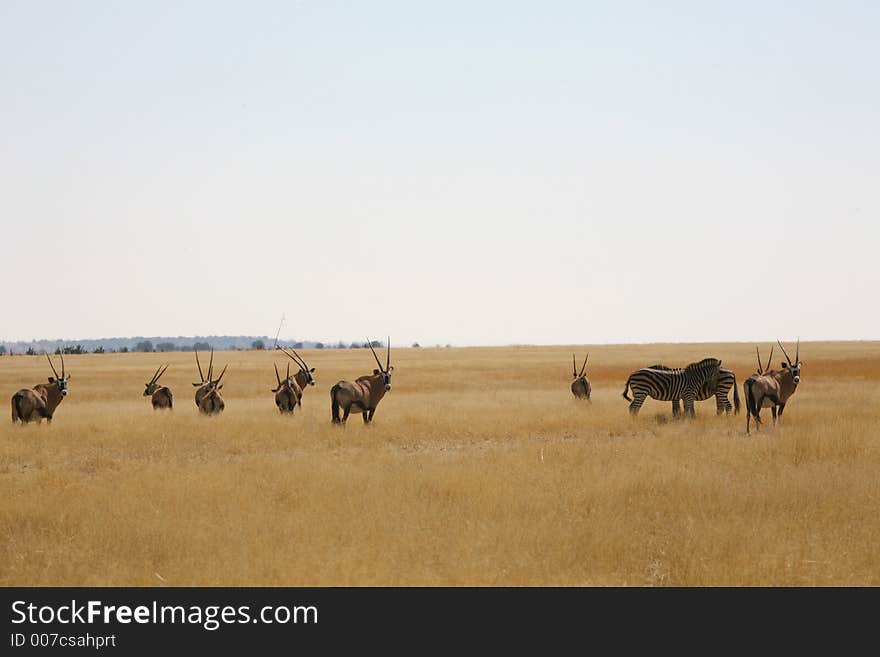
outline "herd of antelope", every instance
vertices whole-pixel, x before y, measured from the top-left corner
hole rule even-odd
[[[707,358],[680,368],[673,368],[658,363],[635,371],[627,379],[622,396],[630,402],[629,411],[635,417],[647,397],[672,403],[673,417],[680,414],[679,401],[683,402],[686,416],[694,417],[694,402],[716,397],[716,414],[739,413],[740,403],[734,372],[721,367],[720,359]],[[793,362],[780,341],[776,340],[786,358],[779,370],[770,369],[774,348],[764,366],[757,346],[757,370],[743,384],[747,415],[746,434],[750,434],[750,421],[753,417],[757,428],[761,426],[760,409],[770,407],[774,424],[780,419],[788,401],[795,392],[800,381],[799,338]],[[344,425],[352,411],[361,412],[365,425],[371,422],[380,401],[391,388],[390,337],[383,366],[370,341],[366,341],[379,368],[352,381],[341,380],[330,388],[332,424]],[[46,355],[53,373],[47,382],[17,391],[12,398],[12,421],[22,423],[52,421],[54,413],[67,394],[70,375],[66,371],[62,353],[60,376],[48,354]],[[304,389],[315,384],[314,371],[293,348],[276,347],[288,357],[285,379],[281,379],[277,364],[273,363],[277,384],[271,391],[280,414],[293,414],[297,407],[301,408]],[[213,347],[205,375],[196,350],[195,357],[200,380],[191,384],[196,388],[194,399],[200,413],[214,416],[224,411],[225,403],[221,394],[222,380],[228,365],[213,379]],[[173,395],[170,388],[158,384],[167,367],[159,367],[145,387],[143,396],[149,396],[154,410],[173,408]],[[587,354],[579,371],[572,353],[573,377],[570,390],[576,399],[590,401],[591,386],[586,374]],[[728,393],[733,388],[734,406],[729,403]],[[291,376],[290,361],[298,370]]]

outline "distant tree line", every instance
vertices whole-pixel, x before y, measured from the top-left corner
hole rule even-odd
[[[151,338],[136,337],[81,340],[71,344],[61,340],[43,340],[27,342],[6,342],[0,345],[0,356],[16,353],[30,355],[53,353],[57,355],[80,354],[126,353],[135,352],[146,353],[179,351],[183,352],[221,350],[263,350],[275,348],[275,341],[265,336],[205,336],[193,338],[180,337],[174,338],[165,337]],[[279,341],[278,346],[296,349],[365,349],[371,346],[375,349],[384,348],[386,343],[380,340],[364,341],[349,341],[339,340],[334,343],[326,343],[322,341],[296,340],[292,341]],[[416,348],[420,347],[419,342],[412,342],[411,347]]]

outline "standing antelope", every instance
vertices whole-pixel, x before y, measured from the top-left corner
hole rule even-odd
[[[571,390],[574,396],[578,399],[585,399],[590,402],[591,386],[587,378],[584,373],[589,354],[585,358],[585,359],[579,374],[576,366],[575,355],[572,353],[573,365],[573,375],[574,379],[571,385]]]
[[[732,408],[737,415],[740,410],[740,400],[734,372],[720,367],[717,382],[710,379],[704,381],[702,386],[697,392],[695,401],[703,401],[715,395],[716,401],[716,414],[719,415],[723,412],[728,415]],[[673,416],[678,416],[680,412],[679,399],[673,399],[672,404]],[[648,369],[671,370],[675,369],[661,364],[653,364]],[[733,389],[734,403],[732,407],[728,397],[728,392]]]
[[[781,343],[777,341],[784,354],[787,361],[781,363],[781,370],[769,370],[770,360],[768,359],[767,368],[761,369],[760,356],[758,355],[759,372],[749,377],[744,383],[744,394],[746,399],[747,413],[747,436],[750,432],[750,418],[754,416],[757,429],[762,423],[759,413],[762,407],[771,407],[774,426],[780,419],[788,400],[795,392],[800,381],[800,373],[802,364],[799,360],[799,339],[798,339],[795,359],[793,363]]]
[[[307,385],[315,386],[316,382],[312,374],[315,370],[315,367],[309,368],[302,357],[291,347],[290,352],[286,349],[282,347],[277,347],[282,351],[300,367],[294,377],[294,379],[302,391],[305,391]]]
[[[213,349],[212,347],[207,377],[203,374],[201,369],[197,351],[195,351],[196,360],[201,380],[201,382],[191,384],[196,387],[195,396],[195,402],[200,412],[209,415],[220,413],[224,410],[225,404],[219,391],[223,387],[220,383],[228,365],[224,367],[217,379],[212,379],[213,369]]]
[[[298,404],[301,408],[302,388],[290,374],[290,363],[287,364],[287,369],[286,378],[282,381],[279,374],[277,366],[273,363],[275,370],[278,386],[271,390],[275,395],[275,403],[281,413],[292,413]]]
[[[55,377],[48,377],[48,384],[43,383],[37,384],[29,389],[21,389],[13,395],[11,402],[13,423],[18,422],[24,424],[32,421],[41,422],[42,418],[46,418],[48,423],[52,421],[54,412],[67,394],[70,375],[65,373],[63,354],[60,355],[62,367],[62,372],[60,378],[48,354],[46,355]]]
[[[379,369],[374,369],[372,374],[359,377],[353,382],[341,380],[330,389],[332,423],[344,425],[351,411],[361,412],[365,424],[371,422],[377,406],[387,391],[391,390],[391,372],[393,368],[390,364],[390,337],[388,338],[386,364],[383,368],[369,340],[366,341],[373,354]],[[339,411],[342,407],[343,415],[340,420]]]
[[[173,409],[173,398],[171,389],[166,386],[159,386],[158,381],[167,369],[169,365],[165,365],[163,369],[160,365],[150,382],[145,384],[146,387],[143,396],[151,396],[151,402],[154,410],[161,409]]]
[[[714,387],[717,383],[721,361],[714,358],[708,358],[692,363],[683,368],[673,370],[663,369],[641,368],[630,375],[626,383],[623,396],[627,401],[631,401],[629,408],[631,415],[637,415],[640,408],[648,396],[661,401],[676,401],[680,399],[684,402],[685,414],[691,417],[695,416],[694,403],[701,388],[708,383]],[[633,399],[629,398],[626,391],[632,387]]]

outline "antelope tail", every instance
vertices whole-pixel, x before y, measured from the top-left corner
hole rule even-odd
[[[746,405],[749,413],[757,417],[758,411],[752,388],[754,381],[751,377],[745,381],[746,395]]]
[[[338,384],[334,384],[331,389],[330,393],[331,399],[331,407],[332,423],[340,423],[340,419],[339,412],[340,406],[337,400],[337,392],[339,388]]]
[[[740,399],[737,385],[736,380],[734,375],[733,395],[734,403],[734,409],[736,415],[740,412]]]
[[[15,394],[12,399],[12,422],[14,423],[17,421],[24,421],[22,416],[21,405],[22,396],[18,394]]]
[[[758,423],[758,416],[756,403],[752,389],[754,381],[750,376],[744,384],[747,412],[747,436],[750,431],[750,420],[753,415]]]
[[[630,375],[630,376],[627,380],[624,390],[622,394],[624,398],[628,401],[632,401],[632,400],[628,395],[627,393],[630,386],[632,375]]]

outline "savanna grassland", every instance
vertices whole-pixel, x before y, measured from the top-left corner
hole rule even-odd
[[[880,342],[801,343],[802,382],[775,429],[765,408],[763,431],[745,436],[745,414],[715,417],[714,400],[698,402],[696,420],[672,421],[670,405],[648,399],[637,419],[631,419],[620,393],[631,370],[659,361],[674,366],[714,355],[736,372],[738,385],[755,369],[754,344],[591,346],[587,372],[593,387],[593,403],[577,402],[570,393],[572,347],[397,349],[392,354],[393,384],[368,427],[354,414],[344,429],[330,425],[329,388],[333,383],[373,371],[369,350],[302,351],[318,382],[305,391],[302,410],[293,417],[280,417],[273,403],[273,360],[285,366],[280,352],[217,352],[214,369],[229,362],[223,389],[227,410],[217,418],[197,414],[191,382],[198,379],[192,353],[67,356],[71,392],[56,412],[53,425],[12,426],[8,401],[17,389],[44,381],[50,373],[45,357],[0,357],[0,386],[7,415],[0,425],[0,585],[195,585],[573,585],[577,586],[880,585]],[[162,361],[171,364],[162,381],[174,390],[174,411],[153,412],[143,386]]]

